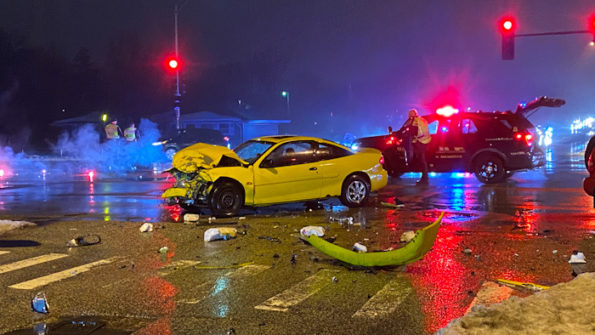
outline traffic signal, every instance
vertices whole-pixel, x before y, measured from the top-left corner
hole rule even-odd
[[[499,29],[502,36],[502,59],[506,60],[510,60],[514,59],[514,44],[516,25],[514,19],[510,17],[506,17],[501,19],[499,23]]]
[[[174,57],[171,57],[167,59],[167,68],[173,71],[178,70],[178,69],[180,65],[178,59]]]
[[[593,35],[593,39],[591,45],[595,44],[595,14],[593,15],[591,15],[588,22],[588,31]]]

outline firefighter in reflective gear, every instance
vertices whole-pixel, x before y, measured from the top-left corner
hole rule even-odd
[[[134,123],[131,123],[129,127],[125,129],[123,135],[127,142],[133,142],[137,140],[136,131],[137,133],[137,128],[136,128]]]
[[[119,139],[120,137],[121,130],[117,124],[117,120],[113,120],[105,126],[105,130],[107,139],[110,140],[115,139]]]
[[[413,155],[412,156],[412,163],[420,164],[422,174],[421,179],[416,184],[428,184],[428,169],[425,155],[426,153],[427,146],[431,140],[431,137],[429,133],[427,121],[419,116],[417,110],[411,109],[409,112],[409,117],[401,129],[406,128],[410,135]]]

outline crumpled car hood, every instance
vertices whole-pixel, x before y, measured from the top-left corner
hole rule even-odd
[[[234,159],[243,164],[249,164],[240,158],[239,158],[235,152],[223,146],[212,145],[203,143],[197,143],[181,150],[174,155],[172,163],[172,167],[184,173],[194,173],[201,169],[208,169],[216,167],[220,162],[222,157],[225,156]]]

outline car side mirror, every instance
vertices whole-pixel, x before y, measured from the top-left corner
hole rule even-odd
[[[274,167],[274,164],[272,159],[268,158],[266,159],[264,159],[260,165],[260,167],[265,168],[270,168]]]

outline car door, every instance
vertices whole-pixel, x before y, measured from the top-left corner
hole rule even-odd
[[[318,169],[318,163],[314,160],[315,144],[310,141],[292,141],[294,142],[284,143],[276,148],[260,162],[259,166],[254,166],[254,194],[255,204],[259,205],[315,199],[321,197],[322,177]]]
[[[438,125],[436,134],[432,136],[432,140],[428,149],[429,156],[428,163],[431,171],[444,172],[455,171],[463,168],[463,164],[464,144],[461,135],[460,120],[456,117],[447,117],[438,119]]]
[[[340,194],[343,182],[348,173],[352,171],[353,168],[343,157],[352,155],[352,153],[342,148],[331,144],[323,143],[318,143],[315,156],[318,163],[318,170],[322,177],[322,197],[332,196],[336,196]]]

